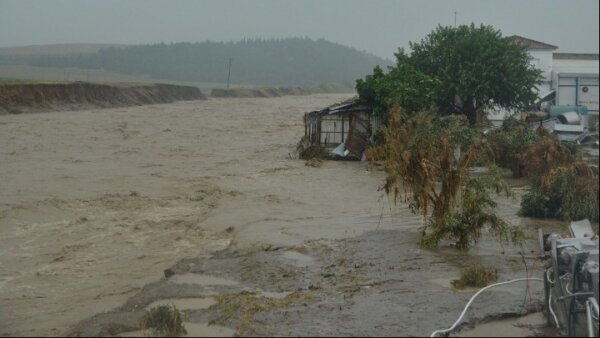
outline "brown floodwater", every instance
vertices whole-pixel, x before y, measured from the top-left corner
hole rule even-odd
[[[238,288],[267,298],[283,298],[302,285],[301,278],[290,289],[270,289],[272,265],[252,265],[253,260],[243,261],[245,251],[252,257],[257,251],[276,254],[287,262],[286,269],[298,272],[299,276],[314,268],[317,276],[323,277],[320,265],[329,258],[315,257],[311,241],[329,241],[340,256],[334,259],[340,271],[348,267],[337,263],[353,256],[358,261],[376,260],[412,271],[401,279],[387,281],[386,288],[405,282],[398,294],[422,290],[428,294],[415,296],[412,306],[399,304],[384,293],[358,297],[355,306],[369,309],[353,322],[366,330],[371,322],[395,313],[399,315],[380,325],[389,331],[377,331],[394,336],[406,331],[398,331],[397,324],[417,327],[416,335],[427,334],[443,325],[450,325],[470,291],[452,292],[450,282],[473,256],[493,264],[506,264],[506,274],[520,274],[523,267],[518,247],[510,250],[492,240],[483,240],[469,254],[444,245],[427,253],[416,246],[420,217],[412,215],[404,203],[396,205],[378,190],[385,176],[380,171],[369,171],[365,162],[326,162],[318,169],[293,157],[296,143],[304,133],[302,114],[340,101],[350,96],[336,93],[278,98],[210,99],[130,108],[0,116],[0,335],[62,335],[80,321],[123,304],[134,295],[142,294],[145,284],[161,280],[164,269],[171,268],[179,260],[193,256],[200,266],[221,249],[235,250],[238,270],[226,270],[215,262],[214,271],[178,274],[163,282],[173,287],[202,286],[210,291],[198,296],[167,297],[159,300],[147,298],[147,305],[173,304],[183,309],[205,309],[215,304],[213,298],[222,288]],[[564,222],[518,218],[519,198],[499,198],[498,214],[526,229],[532,242],[538,225],[553,231],[564,229]],[[308,332],[306,324],[316,324],[324,317],[313,308],[314,318],[298,320],[298,331],[293,327],[281,334],[306,335],[307,333],[344,335],[343,327],[353,321],[333,320],[326,325],[339,331],[322,331],[321,327]],[[232,336],[233,329],[200,322],[186,322],[189,334]],[[378,290],[361,279],[361,273],[371,274],[369,278],[388,280],[391,270],[358,272],[350,279],[361,289]],[[442,312],[436,324],[415,317],[419,311]],[[520,299],[521,289],[490,292],[504,299],[507,292]],[[376,231],[401,231],[399,239]],[[378,243],[397,241],[386,251]],[[345,317],[355,315],[355,308],[341,312]],[[535,256],[535,248],[527,245],[527,256]],[[515,183],[517,195],[523,193],[521,182]],[[357,248],[345,253],[346,244],[338,244],[350,239],[348,248]],[[388,256],[388,251],[400,250],[397,256]],[[411,262],[423,259],[429,263],[421,265]],[[335,301],[337,293],[326,295]],[[356,270],[364,267],[350,264]],[[267,269],[265,275],[256,272]]]
[[[206,254],[228,246],[233,238],[248,246],[264,239],[266,231],[282,242],[299,241],[295,232],[282,230],[282,225],[291,220],[310,222],[311,218],[358,212],[353,206],[339,201],[339,196],[375,186],[377,181],[366,174],[343,190],[332,189],[347,180],[340,173],[348,164],[332,163],[324,167],[329,185],[311,179],[315,169],[289,157],[303,132],[302,113],[346,99],[349,95],[332,94],[248,99],[214,99],[125,108],[0,116],[0,243],[0,335],[56,335],[86,317],[118,306],[147,283],[160,278],[163,271],[182,257]],[[234,232],[224,230],[233,226]]]

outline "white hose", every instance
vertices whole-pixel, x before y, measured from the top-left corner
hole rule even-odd
[[[560,329],[560,326],[557,317],[554,312],[552,306],[552,297],[550,294],[548,297],[548,308],[554,319],[556,324],[557,329]]]
[[[458,319],[450,328],[443,330],[437,330],[432,333],[429,337],[435,337],[436,335],[450,332],[455,329],[457,325],[461,322],[469,307],[476,297],[484,291],[488,289],[493,287],[512,283],[520,281],[532,280],[533,281],[539,281],[543,282],[545,280],[538,278],[518,278],[520,279],[508,280],[510,281],[501,282],[489,285],[481,289],[473,295],[465,307]]]
[[[553,268],[548,268],[550,269],[547,269],[545,274],[548,282],[549,283],[552,285],[554,284],[554,281],[551,281],[549,275],[552,269]]]

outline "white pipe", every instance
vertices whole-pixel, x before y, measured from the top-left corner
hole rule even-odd
[[[543,282],[545,280],[538,278],[518,278],[520,279],[515,279],[503,282],[501,282],[489,285],[481,289],[473,295],[465,307],[463,311],[456,322],[449,328],[444,330],[437,330],[432,333],[429,337],[435,337],[436,335],[450,332],[455,329],[458,324],[460,323],[469,307],[476,297],[484,291],[488,289],[493,287],[512,283],[520,281],[532,280],[533,281],[539,281]]]
[[[586,314],[587,318],[588,336],[591,337],[595,337],[594,332],[592,314],[592,306],[590,300],[586,301]]]
[[[595,311],[596,315],[598,315],[600,311],[599,312],[599,307],[598,303],[595,298],[591,297],[590,296],[589,300]]]
[[[545,276],[546,274],[546,278],[549,283],[549,284],[553,285],[554,283],[554,281],[551,281],[549,276],[550,272],[552,269],[553,268],[548,268],[546,271]]]

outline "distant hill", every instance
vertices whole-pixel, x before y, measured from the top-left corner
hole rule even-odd
[[[104,44],[78,44],[63,44],[41,45],[37,45],[13,47],[0,47],[0,56],[11,55],[60,55],[80,53],[95,53],[103,48],[124,46],[126,45]]]
[[[385,67],[391,65],[390,61],[356,49],[321,39],[317,41],[307,38],[265,39],[247,39],[237,42],[215,42],[158,44],[146,45],[104,47],[95,52],[79,52],[60,55],[58,54],[0,55],[0,64],[24,64],[47,67],[68,67],[94,69],[102,69],[125,74],[149,76],[153,78],[180,81],[223,83],[227,81],[229,60],[232,59],[231,76],[231,83],[262,85],[316,85],[324,83],[341,83],[353,86],[355,80],[371,72],[374,66],[379,65]]]

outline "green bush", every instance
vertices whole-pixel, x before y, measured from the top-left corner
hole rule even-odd
[[[549,194],[545,193],[540,187],[534,186],[528,193],[523,196],[520,204],[521,208],[520,213],[521,216],[541,218],[552,217],[558,215],[551,215],[550,209],[550,198]]]
[[[532,190],[522,198],[520,215],[532,217],[556,217],[566,220],[578,220],[587,218],[593,221],[599,220],[599,204],[598,169],[587,164],[578,155],[577,148],[571,145],[562,144],[554,140],[543,138],[537,143],[532,145],[518,157],[529,160],[525,163],[525,168],[531,180]]]
[[[514,120],[515,119],[508,119],[503,124],[502,128],[491,131],[486,137],[491,147],[496,164],[501,167],[511,170],[515,178],[524,176],[522,159],[519,156],[527,147],[538,142],[540,138],[536,132],[529,127],[527,123]]]
[[[508,187],[505,182],[500,179],[496,171],[492,168],[492,173],[486,176],[469,179],[462,189],[461,196],[462,201],[460,209],[448,215],[443,222],[444,226],[436,228],[430,235],[424,237],[422,244],[426,247],[435,247],[441,239],[447,239],[455,241],[457,247],[461,249],[468,249],[471,245],[476,243],[481,235],[482,229],[487,228],[497,238],[502,242],[519,244],[525,235],[519,228],[508,223],[494,213],[494,209],[497,204],[492,197],[492,193],[508,192]]]
[[[593,179],[578,177],[572,172],[568,171],[563,171],[556,176],[552,185],[545,189],[540,186],[534,185],[532,190],[522,197],[520,214],[527,217],[550,218],[556,217],[566,220],[579,220],[587,218],[592,221],[598,221],[599,215],[598,182]]]

